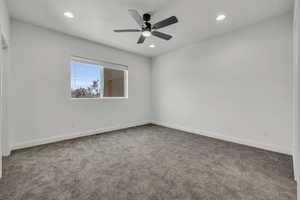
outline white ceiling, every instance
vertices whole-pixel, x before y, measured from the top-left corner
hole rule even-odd
[[[293,0],[21,0],[7,0],[10,13],[13,18],[83,38],[147,56],[155,56],[202,39],[233,30],[242,26],[254,23],[272,16],[276,16],[292,10],[293,6]],[[140,45],[136,43],[140,33],[114,33],[112,29],[133,28],[137,28],[137,24],[127,13],[127,9],[137,9],[141,14],[150,11],[154,14],[152,22],[156,22],[163,19],[174,15],[178,17],[179,23],[159,30],[174,35],[173,39],[169,41],[164,41],[154,37],[148,38],[144,44]],[[217,22],[215,19],[219,13],[226,13],[227,19],[222,22]],[[66,10],[75,13],[75,19],[66,19],[63,14]],[[156,44],[156,48],[148,48],[151,43]]]

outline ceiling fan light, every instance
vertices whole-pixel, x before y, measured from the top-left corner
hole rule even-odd
[[[142,35],[145,37],[150,37],[152,34],[150,31],[146,30],[142,32]]]

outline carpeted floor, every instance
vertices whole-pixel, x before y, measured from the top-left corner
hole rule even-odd
[[[149,125],[57,143],[16,151],[9,157],[4,159],[4,176],[0,183],[0,200],[6,200],[154,200],[296,200],[296,184],[293,180],[292,162],[291,157],[284,155],[235,144],[153,125]]]

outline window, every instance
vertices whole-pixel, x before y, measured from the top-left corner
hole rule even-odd
[[[73,57],[71,63],[71,97],[75,99],[83,99],[90,98],[88,99],[121,98],[127,98],[127,76],[128,70],[126,66],[101,61],[97,61],[91,60],[75,57]]]

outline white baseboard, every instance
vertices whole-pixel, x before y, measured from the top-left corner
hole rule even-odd
[[[297,152],[293,152],[293,163],[294,173],[295,181],[298,182],[299,180],[299,172],[298,161],[299,161],[297,157],[298,153]]]
[[[270,144],[261,143],[253,141],[247,140],[225,135],[220,133],[216,133],[211,131],[202,130],[198,129],[185,127],[163,122],[156,121],[152,121],[152,125],[153,124],[170,128],[180,130],[182,131],[191,133],[205,136],[213,138],[231,142],[240,144],[257,148],[271,151],[285,154],[290,155],[292,155],[292,151],[293,150],[284,148]]]
[[[8,148],[4,151],[3,152],[3,156],[5,157],[10,156],[11,152],[12,151]]]
[[[40,145],[67,140],[76,138],[103,133],[118,130],[133,127],[147,124],[151,123],[157,125],[175,129],[195,134],[197,134],[213,138],[231,142],[249,146],[267,150],[281,153],[285,154],[292,155],[292,151],[290,149],[286,149],[278,146],[246,140],[222,134],[209,131],[192,128],[189,128],[168,123],[155,121],[149,122],[151,121],[142,121],[140,122],[136,122],[110,127],[103,128],[94,130],[90,130],[83,132],[73,133],[47,138],[42,139],[38,139],[26,142],[14,144],[10,146],[10,150],[5,152],[6,156],[10,154],[10,151],[14,150],[26,148]]]
[[[120,125],[93,130],[89,130],[84,132],[80,132],[67,134],[62,135],[48,138],[38,139],[26,142],[14,144],[10,146],[10,151],[14,150],[27,148],[45,144],[63,141],[77,138],[87,136],[104,133],[107,132],[119,130],[129,128],[143,125],[150,124],[150,122],[148,121],[142,121],[140,122],[136,122]]]

